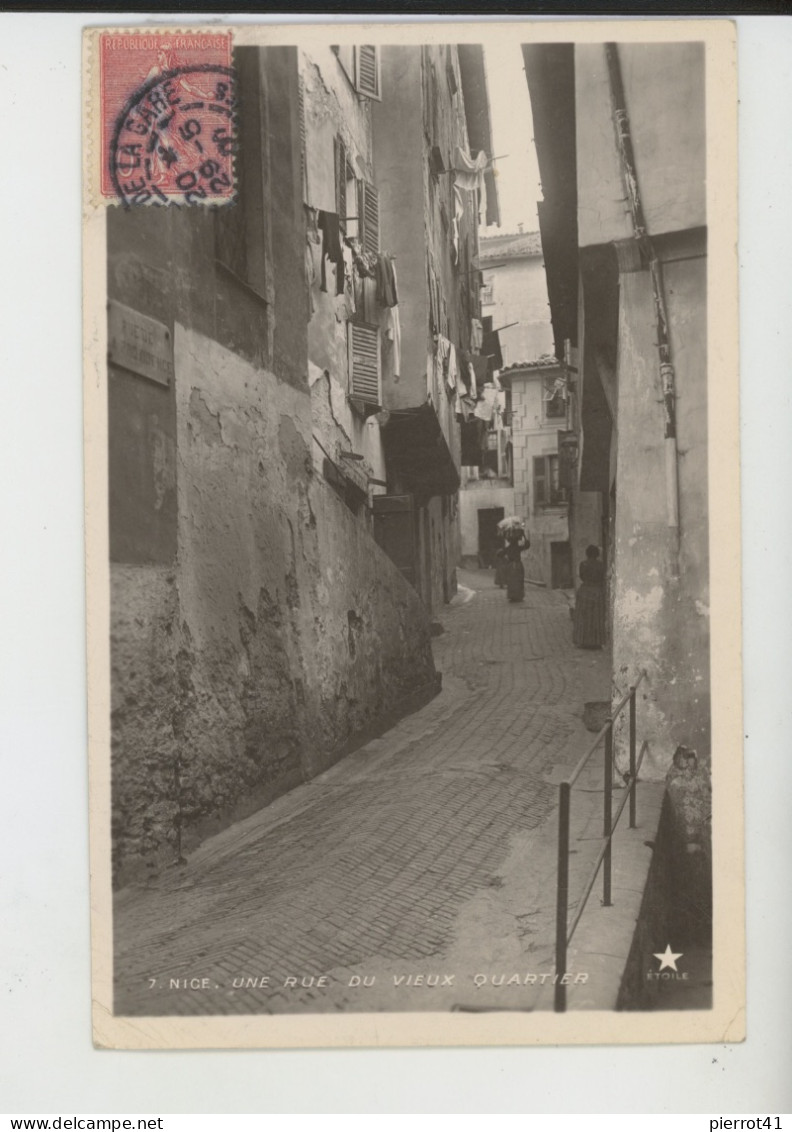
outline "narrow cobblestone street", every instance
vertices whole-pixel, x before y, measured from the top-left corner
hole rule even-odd
[[[489,572],[460,573],[460,593],[442,612],[443,633],[434,640],[436,665],[443,674],[443,691],[431,703],[314,780],[204,843],[182,868],[173,867],[148,887],[128,887],[115,900],[116,1012],[128,1015],[252,1013],[339,1010],[531,1009],[550,1006],[553,959],[557,783],[577,761],[591,737],[583,725],[583,703],[609,697],[609,657],[572,648],[568,600],[564,593],[528,586],[524,604],[510,605]],[[596,853],[601,792],[599,763],[584,775],[573,819],[572,892]]]

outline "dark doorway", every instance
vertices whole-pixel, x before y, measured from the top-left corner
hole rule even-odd
[[[554,542],[550,543],[551,559],[551,588],[560,588],[569,589],[573,588],[572,559],[570,542]]]
[[[373,500],[374,539],[388,555],[406,578],[414,587],[418,588],[418,580],[416,566],[416,548],[412,496],[375,496]]]
[[[504,518],[504,507],[479,509],[477,513],[478,517],[478,549],[479,563],[481,567],[494,567],[496,560],[496,553],[500,544],[500,538],[497,526],[498,522]]]

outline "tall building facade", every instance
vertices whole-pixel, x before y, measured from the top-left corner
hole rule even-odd
[[[587,497],[585,513],[572,512],[572,523],[596,529],[588,499],[598,498],[609,578],[614,697],[619,698],[644,670],[641,708],[650,741],[645,773],[664,777],[679,746],[696,750],[703,765],[710,757],[708,489],[707,472],[707,336],[704,49],[701,43],[667,44],[548,44],[523,47],[544,196],[539,211],[557,358],[576,357],[572,377],[578,438],[576,490]]]
[[[463,65],[456,47],[388,49],[357,45],[304,51],[292,47],[238,48],[234,55],[237,89],[236,202],[226,207],[113,209],[108,212],[109,376],[113,840],[117,881],[161,868],[207,834],[306,780],[439,690],[429,642],[432,611],[453,593],[458,550],[459,400],[443,362],[448,344],[466,345],[478,310],[478,280],[471,276],[486,161],[471,156],[462,84],[468,89],[479,137],[488,119],[481,53]],[[157,342],[158,374],[137,369],[124,342],[142,334]],[[402,129],[422,144],[401,170]],[[435,146],[467,186],[453,190],[457,174],[437,172]],[[407,185],[418,191],[415,215],[402,208]],[[402,65],[418,78],[418,90],[398,82]]]

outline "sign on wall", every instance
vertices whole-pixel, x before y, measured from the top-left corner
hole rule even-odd
[[[173,374],[173,357],[172,336],[167,326],[112,299],[108,304],[108,356],[109,362],[168,387]]]

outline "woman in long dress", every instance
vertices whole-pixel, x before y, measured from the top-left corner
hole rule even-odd
[[[525,573],[521,558],[522,552],[530,547],[530,542],[522,529],[516,528],[507,531],[504,552],[507,565],[506,570],[506,580],[507,598],[509,602],[521,602],[524,598],[525,587],[524,582]]]
[[[580,564],[579,571],[581,582],[576,597],[573,627],[573,643],[578,647],[588,649],[602,649],[605,639],[604,592],[604,568],[598,547],[591,545],[586,549],[586,559]]]

